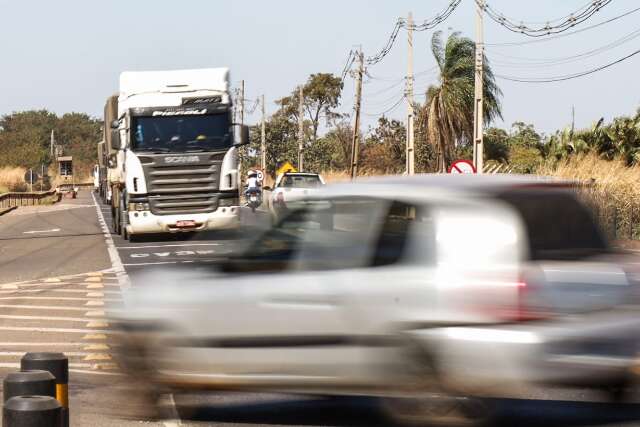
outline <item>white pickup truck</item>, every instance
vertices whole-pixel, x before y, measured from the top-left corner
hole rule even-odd
[[[316,173],[310,173],[291,172],[282,174],[277,177],[276,182],[269,205],[271,212],[275,219],[281,217],[283,213],[289,210],[302,200],[312,195],[322,188],[325,184],[322,176]]]

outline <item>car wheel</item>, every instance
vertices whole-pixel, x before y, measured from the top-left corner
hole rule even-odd
[[[489,424],[491,412],[488,406],[478,399],[463,397],[455,397],[442,394],[434,394],[411,397],[390,397],[382,399],[380,405],[383,412],[393,423],[410,427],[424,426],[475,427]]]

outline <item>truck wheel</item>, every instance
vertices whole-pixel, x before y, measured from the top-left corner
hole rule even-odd
[[[120,220],[119,223],[120,233],[124,240],[129,240],[129,234],[127,230],[127,213],[125,209],[125,195],[123,194],[120,200],[119,216]]]
[[[117,235],[121,234],[120,233],[120,220],[119,209],[112,207],[112,225],[113,233]]]

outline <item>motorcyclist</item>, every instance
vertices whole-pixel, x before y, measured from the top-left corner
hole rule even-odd
[[[258,178],[258,173],[254,170],[249,170],[247,176],[247,188],[245,192],[246,196],[252,192],[261,192],[261,187],[260,182]]]

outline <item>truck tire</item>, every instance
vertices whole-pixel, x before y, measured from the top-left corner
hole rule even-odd
[[[126,194],[122,194],[120,198],[119,209],[119,225],[120,233],[124,240],[129,240],[129,234],[127,230],[127,213],[125,209],[125,204]]]

